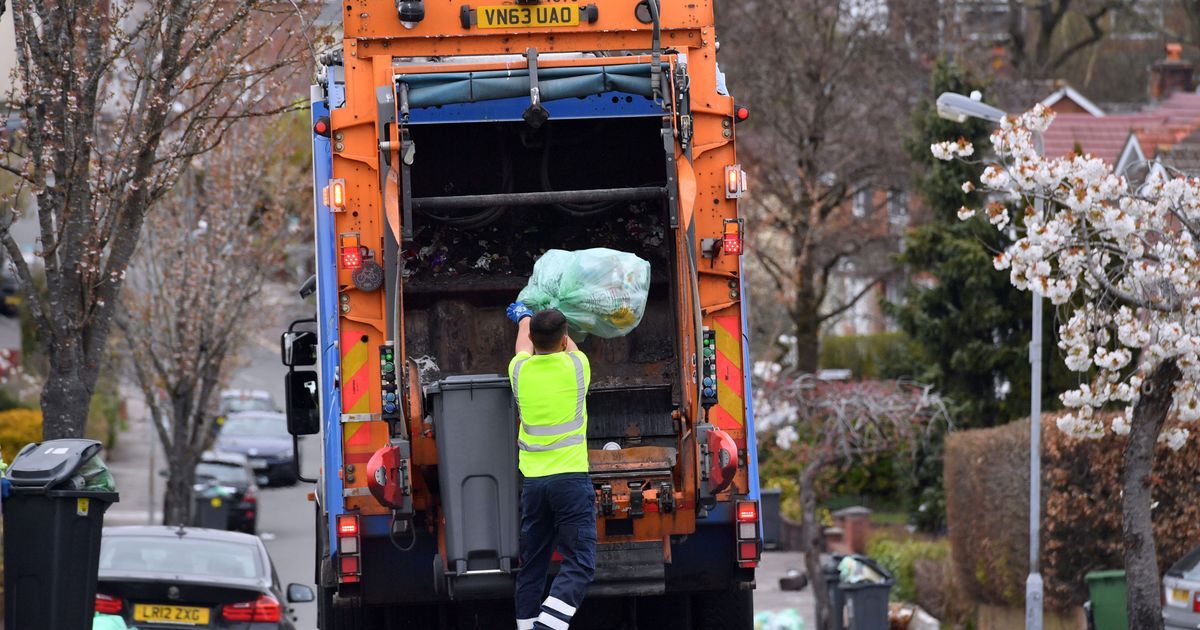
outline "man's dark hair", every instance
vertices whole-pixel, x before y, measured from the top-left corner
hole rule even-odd
[[[548,309],[536,313],[530,320],[530,337],[535,347],[539,352],[552,353],[560,350],[560,342],[567,331],[567,321],[564,315],[557,309]]]

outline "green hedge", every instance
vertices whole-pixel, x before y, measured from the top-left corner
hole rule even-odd
[[[944,561],[950,556],[950,545],[948,540],[926,541],[912,539],[908,540],[896,540],[884,538],[874,538],[868,542],[867,555],[878,562],[894,576],[896,582],[891,592],[891,599],[906,602],[915,602],[917,598],[916,563],[921,560]]]
[[[819,356],[819,364],[822,369],[850,369],[856,378],[887,378],[899,376],[896,372],[911,363],[911,357],[920,355],[920,348],[902,332],[852,336],[827,336],[822,338]]]

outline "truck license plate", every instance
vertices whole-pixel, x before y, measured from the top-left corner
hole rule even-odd
[[[210,612],[207,608],[183,606],[136,604],[134,612],[134,621],[141,622],[180,625],[208,625],[210,620]]]
[[[516,6],[509,5],[501,6],[481,6],[476,9],[477,27],[483,28],[565,27],[576,26],[580,23],[580,5],[565,4],[556,6],[542,5]]]

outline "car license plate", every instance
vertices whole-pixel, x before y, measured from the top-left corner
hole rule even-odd
[[[251,459],[250,462],[251,467],[256,470],[268,468],[268,464],[266,460],[262,459]]]
[[[4,303],[7,305],[18,306],[22,304],[22,296],[13,295],[11,296],[6,296],[4,299]]]
[[[1185,603],[1190,600],[1190,591],[1184,589],[1172,588],[1171,591],[1171,598],[1172,602],[1180,602]]]
[[[210,621],[210,612],[209,608],[169,605],[135,604],[134,621],[140,622],[181,625],[187,626],[194,625],[208,625]]]
[[[576,26],[580,23],[581,5],[565,4],[556,6],[541,5],[515,6],[511,5],[499,6],[481,6],[476,9],[476,25],[481,28],[561,27]]]

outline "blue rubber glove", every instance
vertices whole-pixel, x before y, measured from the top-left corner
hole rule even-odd
[[[508,318],[515,323],[519,323],[524,317],[531,317],[534,315],[534,311],[527,307],[523,302],[518,301],[508,305],[506,312]]]

